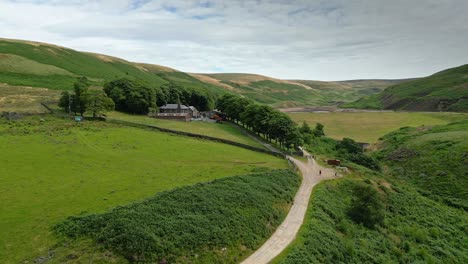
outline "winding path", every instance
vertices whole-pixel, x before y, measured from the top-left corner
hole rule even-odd
[[[303,175],[303,179],[300,187],[296,195],[292,206],[287,216],[281,225],[277,229],[273,235],[256,251],[245,260],[241,264],[267,264],[283,251],[295,238],[303,222],[307,209],[311,193],[314,186],[322,180],[335,178],[335,170],[320,166],[314,159],[309,158],[306,163],[288,156],[288,159],[294,162]],[[306,151],[305,155],[309,155]]]

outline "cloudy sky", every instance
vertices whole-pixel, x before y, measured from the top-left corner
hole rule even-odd
[[[0,0],[0,37],[32,40],[57,44],[79,50],[106,54],[134,61],[158,64],[189,72],[239,72],[256,73],[286,79],[336,80],[370,78],[400,78],[425,76],[443,69],[468,63],[468,0],[460,0],[279,0],[250,0],[246,1],[226,0],[183,1],[113,0]]]

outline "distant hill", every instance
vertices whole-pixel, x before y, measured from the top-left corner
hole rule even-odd
[[[462,66],[445,70],[424,78],[403,82],[389,87],[380,93],[368,96],[351,103],[344,104],[343,106],[353,108],[382,109],[408,110],[411,111],[451,111],[468,112],[468,64]]]
[[[263,103],[283,108],[298,106],[313,106],[334,105],[355,100],[364,96],[379,92],[391,85],[401,82],[401,80],[359,80],[328,82],[323,81],[303,80],[283,80],[255,74],[237,73],[222,73],[218,74],[193,74],[191,75],[204,81],[223,86],[228,89]]]
[[[94,86],[101,86],[107,81],[123,78],[137,79],[149,85],[157,87],[170,82],[191,89],[201,89],[216,95],[227,93],[236,93],[262,103],[276,107],[313,106],[333,105],[353,101],[367,95],[373,94],[381,91],[388,86],[399,82],[399,80],[362,80],[331,82],[327,82],[304,80],[282,80],[260,75],[237,73],[213,74],[204,74],[186,73],[163,66],[157,65],[131,62],[118,58],[105,55],[78,51],[51,44],[29,41],[5,39],[0,39],[0,82],[12,86],[25,86],[64,90],[70,89],[78,76],[86,76]]]

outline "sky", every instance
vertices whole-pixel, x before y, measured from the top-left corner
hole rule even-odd
[[[219,73],[228,72],[260,74],[283,79],[337,80],[358,79],[392,79],[427,76],[438,71],[468,63],[468,0],[276,0],[242,0],[160,1],[138,0],[0,0],[0,37],[30,40],[51,43],[78,50],[105,54],[122,58],[131,61],[163,65],[186,72],[207,73]]]

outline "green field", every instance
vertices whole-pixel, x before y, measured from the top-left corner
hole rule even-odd
[[[305,120],[309,125],[314,126],[317,122],[322,123],[325,127],[325,134],[330,137],[337,139],[341,139],[345,137],[351,138],[360,142],[367,142],[371,143],[376,142],[379,138],[388,133],[401,127],[410,126],[430,126],[444,124],[455,121],[464,120],[468,119],[468,114],[450,113],[425,113],[403,112],[355,112],[351,113],[343,112],[325,112],[321,113],[288,113],[293,120],[300,125]]]
[[[119,112],[112,112],[107,114],[108,118],[156,126],[169,129],[215,137],[229,140],[260,148],[264,148],[264,146],[244,134],[238,129],[228,123],[219,124],[217,123],[209,123],[201,121],[183,122],[179,121],[163,120],[140,115],[132,115]]]
[[[144,199],[165,190],[233,175],[246,173],[262,169],[285,168],[287,164],[284,160],[232,146],[135,128],[121,127],[101,122],[85,122],[80,124],[47,116],[37,116],[14,122],[1,119],[0,128],[0,189],[0,258],[3,263],[17,263],[25,259],[46,254],[48,249],[57,242],[51,231],[51,226],[71,215],[78,215],[85,212],[98,213],[106,211],[117,206]]]

